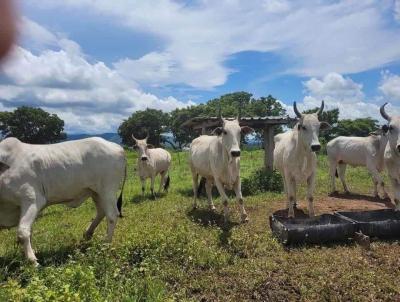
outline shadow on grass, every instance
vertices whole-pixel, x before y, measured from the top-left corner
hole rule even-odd
[[[85,253],[86,249],[92,245],[89,241],[82,241],[77,243],[62,247],[56,250],[37,251],[36,256],[40,265],[39,267],[60,266],[66,263],[74,257],[72,256],[78,252]],[[22,251],[22,249],[16,248],[14,253],[11,254],[4,257],[0,257],[0,280],[4,281],[8,278],[14,276],[18,274],[22,271],[24,267],[31,265],[25,257]]]
[[[145,194],[144,196],[140,194],[137,194],[133,196],[132,197],[130,200],[131,203],[135,203],[138,204],[147,201],[156,201],[164,197],[169,193],[166,192],[161,192],[160,194],[156,193],[156,197],[155,198],[150,194]]]
[[[341,193],[335,192],[335,193],[328,195],[333,198],[337,198],[349,200],[365,200],[371,202],[383,204],[387,207],[390,208],[395,208],[390,199],[390,198],[381,199],[381,198],[373,196],[361,194],[353,193]]]
[[[177,193],[185,197],[193,197],[193,189],[191,188],[180,188],[176,190]]]
[[[230,221],[226,222],[224,220],[224,215],[215,211],[207,209],[191,209],[187,214],[193,222],[197,223],[205,227],[214,226],[218,227],[222,231],[219,236],[220,244],[223,247],[230,249],[229,243],[229,239],[231,236],[231,231],[233,227],[239,225],[239,223]]]

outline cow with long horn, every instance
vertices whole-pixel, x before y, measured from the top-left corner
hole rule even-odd
[[[313,195],[315,184],[315,177],[317,162],[317,158],[315,152],[320,150],[321,146],[318,138],[320,130],[329,129],[330,125],[328,123],[319,121],[319,116],[323,111],[325,105],[323,100],[321,106],[317,112],[309,114],[300,113],[294,101],[293,108],[295,113],[298,118],[298,122],[293,129],[281,134],[275,135],[274,163],[275,167],[282,174],[284,181],[284,187],[287,197],[288,217],[294,217],[294,206],[296,202],[296,185],[301,182],[307,182],[307,188],[308,210],[310,217],[314,215]]]
[[[384,119],[388,121],[387,125],[382,126],[382,130],[387,132],[388,142],[385,149],[384,157],[384,161],[388,174],[391,184],[393,192],[393,200],[396,206],[396,210],[400,210],[400,116],[391,116],[386,113],[385,109],[386,103],[380,107],[380,111],[381,115]]]
[[[149,135],[147,131],[145,139],[137,139],[132,133],[132,138],[135,143],[134,148],[138,151],[138,155],[137,166],[139,177],[141,181],[142,185],[142,196],[145,192],[146,179],[151,178],[151,193],[153,198],[155,198],[154,187],[155,179],[158,174],[160,174],[160,183],[158,193],[160,193],[162,188],[167,192],[170,182],[170,177],[168,171],[170,167],[171,161],[171,156],[169,152],[164,149],[160,148],[156,148],[152,145],[147,143]]]
[[[228,196],[226,195],[224,187],[234,190],[241,212],[241,218],[244,223],[249,220],[244,205],[241,191],[240,168],[240,144],[241,134],[246,135],[254,130],[247,126],[240,126],[238,118],[232,120],[224,119],[221,114],[220,106],[218,116],[221,122],[221,126],[216,128],[212,133],[216,135],[203,135],[193,140],[191,144],[189,155],[189,163],[192,174],[194,197],[194,208],[197,208],[198,180],[199,176],[203,177],[207,180],[205,184],[210,210],[215,209],[212,199],[212,186],[215,184],[223,201],[225,222],[229,218],[228,200]]]

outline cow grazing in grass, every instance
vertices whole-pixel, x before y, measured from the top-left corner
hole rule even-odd
[[[248,221],[248,217],[243,204],[243,199],[241,191],[240,168],[240,144],[241,134],[248,134],[254,130],[248,126],[240,127],[239,123],[239,119],[230,120],[224,119],[220,116],[222,127],[215,128],[213,136],[203,135],[193,140],[189,152],[189,163],[192,175],[194,198],[194,208],[197,208],[198,178],[200,175],[206,179],[206,191],[211,211],[215,209],[212,199],[212,186],[215,184],[223,201],[225,222],[229,218],[228,198],[225,192],[224,186],[235,191],[236,198],[240,206],[241,214],[241,218],[243,222]]]
[[[108,223],[106,239],[109,243],[112,239],[118,216],[121,212],[123,184],[117,201],[117,194],[126,176],[126,161],[124,151],[119,145],[106,141],[101,138],[91,138],[48,145],[35,145],[23,143],[15,138],[7,138],[0,143],[0,227],[9,227],[18,226],[17,233],[18,240],[22,244],[26,257],[37,266],[37,259],[31,246],[31,233],[32,225],[40,211],[47,206],[55,204],[64,204],[71,207],[77,207],[90,197],[94,200],[97,211],[97,215],[85,232],[85,238],[90,240],[95,229],[105,216]]]
[[[388,125],[382,126],[383,130],[387,131],[388,141],[385,150],[384,157],[384,161],[388,174],[392,186],[394,202],[396,206],[396,210],[400,210],[400,116],[390,116],[386,113],[385,109],[386,103],[380,107],[380,112],[383,118],[388,121]]]
[[[350,193],[348,187],[345,181],[345,172],[347,164],[354,166],[365,166],[371,174],[374,182],[374,195],[379,198],[378,188],[378,184],[381,188],[383,193],[383,198],[389,197],[385,189],[383,179],[380,174],[384,167],[384,155],[385,149],[388,139],[386,134],[383,130],[379,130],[372,133],[367,137],[348,137],[340,136],[330,141],[327,145],[327,151],[330,168],[331,188],[331,193],[336,193],[335,175],[340,177],[344,189],[346,193]]]
[[[161,148],[154,148],[153,145],[147,143],[148,135],[142,140],[135,138],[132,134],[132,137],[135,143],[135,147],[138,151],[138,160],[137,164],[138,172],[142,185],[142,193],[144,196],[145,190],[146,179],[151,178],[151,191],[152,197],[155,197],[154,187],[155,178],[159,173],[161,177],[159,189],[158,193],[160,193],[163,186],[164,191],[167,191],[170,183],[170,178],[168,173],[171,163],[171,156],[169,152]]]
[[[286,132],[275,136],[274,163],[276,169],[283,175],[285,191],[288,199],[287,205],[289,209],[288,214],[289,217],[294,217],[294,205],[296,201],[296,185],[301,182],[307,182],[307,188],[308,209],[310,217],[314,215],[313,200],[313,195],[315,184],[315,177],[317,162],[315,151],[319,151],[321,147],[318,137],[320,130],[331,128],[328,123],[319,121],[318,116],[322,113],[324,106],[323,100],[321,106],[316,113],[308,114],[300,114],[294,101],[294,111],[299,119],[293,130],[290,130]]]

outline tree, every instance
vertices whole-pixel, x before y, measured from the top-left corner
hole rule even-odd
[[[223,117],[233,117],[238,116],[240,111],[241,116],[260,116],[273,115],[271,116],[285,115],[286,112],[281,103],[271,96],[263,97],[258,99],[252,98],[252,94],[241,91],[222,95],[221,97],[213,99],[204,104],[197,105],[171,111],[169,128],[173,135],[175,142],[181,147],[186,144],[188,144],[199,134],[191,129],[181,127],[182,123],[194,117],[206,117],[217,116],[220,108]],[[261,130],[257,130],[256,135],[262,139]],[[277,132],[281,131],[281,127],[278,127]]]
[[[64,128],[64,121],[59,118],[56,114],[51,114],[40,108],[35,108],[23,106],[12,112],[0,112],[0,130],[3,137],[15,137],[26,143],[39,144],[56,143],[67,138],[66,133],[63,132]]]
[[[372,132],[378,129],[379,127],[378,121],[371,118],[370,116],[366,118],[360,118],[352,120],[348,119],[340,120],[337,125],[334,131],[335,136],[357,136],[366,137]]]
[[[156,146],[160,146],[163,140],[161,133],[167,130],[169,115],[160,110],[152,109],[147,108],[146,110],[134,112],[128,119],[123,121],[121,125],[119,126],[118,133],[122,139],[122,143],[128,145],[133,145],[133,141],[131,135],[133,134],[136,138],[141,139],[145,137],[148,132],[149,135],[148,142]]]

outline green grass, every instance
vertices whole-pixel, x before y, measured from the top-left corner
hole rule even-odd
[[[371,251],[366,251],[353,243],[327,246],[305,246],[289,249],[285,248],[272,237],[267,218],[276,209],[284,205],[282,193],[264,193],[247,197],[245,202],[251,221],[247,224],[240,224],[239,211],[233,198],[231,204],[231,224],[224,226],[222,222],[222,208],[219,198],[216,199],[217,213],[209,213],[205,199],[201,204],[201,208],[195,211],[191,209],[192,199],[191,180],[186,153],[174,153],[171,174],[171,188],[169,193],[155,200],[140,197],[140,183],[133,170],[136,155],[129,152],[129,176],[124,192],[123,219],[119,219],[112,246],[101,243],[105,233],[104,221],[98,228],[92,241],[84,242],[81,236],[95,213],[93,203],[89,201],[79,208],[71,209],[61,206],[54,206],[46,209],[34,225],[32,242],[42,267],[35,269],[27,264],[16,242],[15,229],[0,231],[0,301],[244,301],[248,300],[273,301],[397,301],[400,297],[400,247],[397,241],[373,241]],[[347,178],[352,190],[359,193],[372,193],[372,183],[367,171],[359,168],[348,168]],[[262,165],[263,151],[247,151],[242,154],[241,173],[244,178]],[[325,156],[320,156],[315,203],[328,193],[327,163]],[[304,198],[304,186],[298,197]]]

